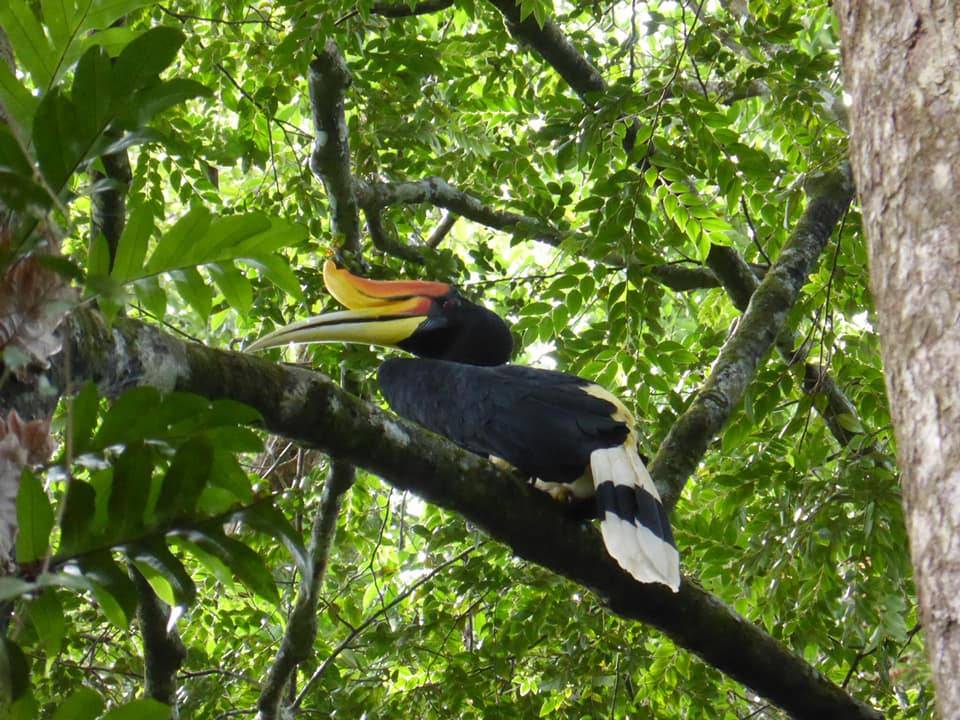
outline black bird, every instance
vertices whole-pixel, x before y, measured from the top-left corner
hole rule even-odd
[[[623,404],[607,390],[576,375],[507,364],[513,348],[509,328],[498,315],[463,298],[455,287],[444,283],[419,281],[378,281],[357,277],[328,260],[323,268],[326,287],[348,310],[321,315],[282,327],[251,344],[249,351],[299,342],[356,342],[400,348],[419,357],[386,360],[377,372],[381,390],[393,410],[473,452],[504,460],[536,480],[536,486],[556,497],[586,498],[594,494],[603,538],[609,554],[638,581],[663,583],[676,591],[679,585],[679,558],[670,527],[658,493],[638,453],[633,418]]]

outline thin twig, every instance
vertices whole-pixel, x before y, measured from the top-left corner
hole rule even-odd
[[[473,552],[487,544],[489,540],[483,540],[442,563],[427,574],[409,586],[386,605],[382,607],[366,619],[342,641],[337,646],[312,675],[306,683],[290,709],[297,711],[307,694],[314,684],[323,674],[332,663],[334,659],[347,649],[354,639],[391,609],[399,604],[420,587],[431,580],[448,567],[466,557]]]

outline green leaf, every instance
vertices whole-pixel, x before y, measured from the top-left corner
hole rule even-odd
[[[52,720],[91,720],[98,717],[103,709],[103,700],[97,692],[87,687],[80,687],[62,702],[52,716]]]
[[[28,179],[32,176],[33,166],[20,143],[7,126],[0,124],[0,163],[14,173]]]
[[[861,433],[865,432],[864,427],[857,417],[849,413],[836,414],[836,420],[841,427],[851,433]]]
[[[202,238],[198,238],[190,256],[197,262],[233,259],[237,257],[234,251],[238,246],[270,230],[272,222],[262,213],[246,213],[216,218],[212,220],[208,231]]]
[[[30,93],[16,77],[6,63],[0,63],[0,103],[4,106],[21,136],[25,135],[32,126],[33,119],[39,100]]]
[[[242,503],[250,502],[253,498],[253,491],[250,479],[233,453],[222,448],[213,439],[213,445],[215,449],[209,485],[205,490],[214,487],[228,491],[233,497],[232,504],[238,501]]]
[[[93,0],[89,5],[83,26],[84,29],[103,29],[107,28],[120,18],[133,12],[134,10],[154,4],[148,0]]]
[[[0,199],[12,209],[22,211],[33,205],[45,208],[50,205],[50,198],[44,188],[21,175],[10,172],[0,168]]]
[[[39,166],[51,188],[58,193],[84,156],[84,148],[91,140],[78,137],[75,133],[75,129],[78,125],[75,109],[70,101],[55,89],[43,97],[35,113],[32,134]]]
[[[41,482],[30,470],[25,468],[21,473],[16,502],[18,531],[16,541],[16,555],[18,563],[29,563],[44,557],[48,551],[50,533],[54,523],[54,513],[49,500]]]
[[[122,542],[139,535],[144,528],[144,513],[149,495],[154,462],[153,453],[141,440],[128,445],[114,463],[114,476],[111,488],[108,507],[110,515],[109,535],[111,542]]]
[[[131,213],[120,237],[120,241],[117,245],[117,255],[113,262],[113,270],[110,275],[118,282],[124,283],[134,278],[140,277],[143,272],[143,260],[147,255],[147,244],[153,231],[153,211],[149,206],[141,205]]]
[[[88,260],[87,271],[89,276],[105,276],[109,274],[110,256],[110,250],[106,238],[102,233],[99,233],[91,238],[88,256]]]
[[[212,278],[228,303],[242,315],[249,314],[253,301],[252,287],[250,283],[242,273],[232,265],[221,263],[211,263],[208,268]]]
[[[158,408],[161,404],[161,394],[156,388],[145,386],[131,389],[119,396],[107,411],[90,449],[102,449],[113,445],[126,443],[127,441],[157,436],[156,431],[158,427],[166,428],[166,424],[156,414],[143,412],[143,408]]]
[[[78,455],[86,452],[90,444],[98,413],[99,400],[96,385],[91,381],[87,381],[80,390],[68,404],[68,415],[69,419],[72,449],[74,454]]]
[[[96,493],[93,487],[84,481],[75,478],[70,481],[67,493],[61,526],[60,545],[58,551],[60,555],[71,556],[79,553],[93,546],[96,537],[92,530],[96,507]]]
[[[162,81],[138,93],[136,97],[136,101],[131,108],[132,117],[126,117],[127,123],[135,127],[142,126],[149,122],[152,118],[165,110],[192,98],[211,95],[210,89],[195,80],[183,78],[177,78],[167,81]]]
[[[234,517],[255,530],[270,535],[284,543],[305,578],[309,578],[312,573],[311,566],[300,534],[287,519],[285,515],[271,503],[262,502],[238,512]]]
[[[9,576],[0,576],[0,601],[5,601],[14,599],[33,590],[34,584],[20,579]]]
[[[29,664],[24,654],[19,646],[11,640],[5,637],[0,637],[0,707],[21,697],[29,690]]]
[[[225,425],[231,426],[238,425],[245,425],[262,423],[263,418],[260,412],[252,406],[227,398],[212,401],[209,414],[205,420],[205,426],[210,427]]]
[[[213,292],[196,269],[191,267],[173,271],[171,276],[180,295],[200,316],[204,322],[208,321],[212,306]]]
[[[138,601],[136,588],[133,583],[112,557],[109,551],[104,550],[85,554],[76,560],[80,569],[91,583],[94,595],[109,621],[120,629],[125,630],[136,611]]]
[[[191,210],[161,237],[149,260],[141,277],[145,275],[151,275],[195,264],[184,260],[193,254],[193,247],[207,231],[211,222],[211,214],[205,207],[196,207]]]
[[[45,189],[34,181],[33,163],[24,153],[23,147],[7,126],[0,125],[0,197],[9,207],[19,210],[25,209],[31,205],[46,207],[50,205],[51,199]],[[4,64],[0,63],[0,69]]]
[[[120,54],[113,67],[113,91],[118,97],[122,97],[155,82],[160,73],[172,63],[185,39],[184,33],[174,27],[157,26],[147,30],[129,43]]]
[[[66,623],[63,609],[53,588],[47,588],[29,603],[27,610],[30,618],[46,654],[48,669],[60,651],[66,632]]]
[[[599,209],[604,205],[605,201],[604,197],[594,196],[589,196],[578,203],[574,208],[574,212],[587,212]]]
[[[214,453],[213,448],[207,438],[201,436],[190,439],[179,448],[164,478],[157,506],[156,514],[161,522],[175,517],[192,514],[201,493],[211,477]]]
[[[141,698],[113,709],[103,716],[101,720],[169,720],[171,716],[171,707],[150,698]]]
[[[204,434],[217,450],[233,453],[250,452],[254,453],[263,450],[263,442],[260,436],[252,429],[240,426],[225,425],[207,430]]]
[[[83,142],[91,142],[102,134],[106,129],[113,116],[114,108],[113,88],[111,84],[111,60],[102,48],[96,46],[91,48],[82,56],[77,66],[71,90],[71,99],[76,112],[77,125],[70,130]],[[84,157],[92,156],[89,151],[80,154]]]
[[[148,312],[159,318],[164,317],[166,313],[167,299],[166,294],[160,285],[158,278],[155,276],[149,276],[135,281],[134,290],[138,298]]]
[[[241,542],[226,536],[219,527],[208,526],[208,527],[178,531],[177,535],[181,535],[196,545],[217,558],[232,570],[239,581],[261,597],[273,603],[279,600],[275,582],[271,574],[257,554]]]
[[[32,76],[35,86],[45,89],[52,78],[56,64],[56,57],[42,28],[29,3],[22,0],[6,0],[0,7],[0,24],[3,28],[15,53],[18,63]]]
[[[186,605],[192,604],[196,595],[195,585],[181,563],[161,540],[151,540],[131,546],[127,553],[149,581],[156,592],[169,604]],[[174,595],[169,598],[167,590],[153,581],[156,574],[168,583]]]
[[[299,281],[286,259],[276,255],[269,255],[256,258],[243,258],[243,260],[261,271],[269,280],[295,299],[301,300],[303,296]]]
[[[283,248],[299,244],[307,237],[306,228],[301,225],[294,224],[278,219],[270,219],[270,227],[232,246],[228,255],[217,259],[252,257],[262,257]]]

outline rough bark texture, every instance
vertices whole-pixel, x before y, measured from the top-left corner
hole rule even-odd
[[[316,134],[309,164],[312,170],[325,186],[334,232],[338,237],[338,244],[350,253],[359,253],[360,232],[358,211],[351,172],[348,128],[345,119],[345,95],[352,79],[343,57],[336,45],[331,40],[311,63],[309,70],[309,87],[313,120]]]
[[[960,170],[960,38],[955,3],[938,0],[892,3],[887,0],[838,0],[836,7],[840,19],[846,87],[851,98],[852,156],[869,244],[872,288],[876,305],[888,389],[902,472],[903,497],[923,624],[941,715],[946,719],[960,716],[960,424],[960,239],[960,205],[956,202]]]
[[[163,390],[183,390],[214,398],[230,398],[258,408],[269,431],[324,451],[379,475],[398,489],[412,491],[428,501],[458,513],[510,547],[518,556],[544,566],[595,592],[614,613],[652,625],[712,665],[798,718],[880,718],[879,713],[851,697],[788,649],[686,577],[677,594],[662,586],[638,584],[607,555],[596,528],[570,518],[564,508],[514,475],[421,428],[350,395],[322,375],[295,367],[284,367],[259,358],[185,342],[141,322],[119,318],[109,330],[97,313],[80,311],[66,327],[75,386],[82,379],[92,379],[110,396],[132,385],[150,385]],[[11,385],[0,392],[0,402],[17,408],[23,414],[43,407],[34,388],[18,394]],[[62,365],[54,363],[47,375],[53,387],[62,387]]]
[[[353,483],[355,474],[353,466],[341,461],[333,460],[322,494],[311,532],[309,555],[311,573],[309,577],[303,577],[294,608],[288,618],[283,638],[275,658],[269,669],[257,702],[258,720],[273,720],[282,716],[283,691],[293,679],[298,665],[311,657],[317,633],[317,608],[320,593],[335,535],[342,499]]]

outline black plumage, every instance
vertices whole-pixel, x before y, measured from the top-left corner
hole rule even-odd
[[[378,379],[381,390],[394,411],[478,454],[502,458],[529,476],[549,482],[572,483],[585,473],[593,450],[619,445],[626,440],[629,430],[626,425],[611,418],[616,409],[612,403],[583,392],[589,381],[569,374],[514,365],[484,367],[427,359],[389,359],[379,368]]]

